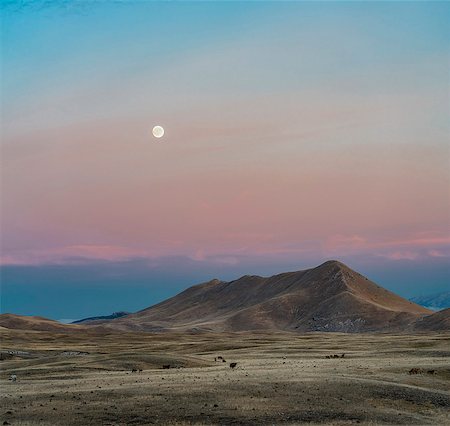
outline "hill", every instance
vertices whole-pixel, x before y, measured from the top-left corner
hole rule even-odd
[[[417,331],[431,331],[450,330],[450,307],[449,309],[445,309],[423,317],[419,318],[414,325],[414,329]]]
[[[13,314],[7,314],[0,314],[0,327],[7,329],[34,331],[63,332],[80,330],[80,326],[60,323],[56,321],[37,316],[24,316]]]
[[[71,322],[71,324],[78,324],[90,322],[100,320],[109,320],[123,317],[130,314],[129,312],[119,311],[120,312],[115,312],[110,315],[104,316],[100,316],[90,317],[78,320]]]
[[[251,276],[247,275],[230,282],[214,280],[194,286],[167,300],[131,315],[125,317],[104,322],[104,326],[125,330],[160,331],[173,330],[248,331],[295,331],[302,332],[319,331],[342,332],[403,331],[414,328],[416,321],[432,312],[381,287],[338,261],[328,261],[318,267],[300,271],[283,273],[270,277]]]

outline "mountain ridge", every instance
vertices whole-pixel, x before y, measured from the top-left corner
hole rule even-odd
[[[256,275],[246,275],[228,282],[216,279],[195,285],[164,301],[123,318],[116,319],[103,324],[109,327],[144,331],[167,330],[186,330],[193,329],[217,331],[228,331],[275,330],[307,332],[312,331],[337,331],[346,332],[379,331],[390,329],[398,331],[412,325],[419,318],[432,312],[403,298],[381,287],[339,261],[330,260],[314,268],[277,274],[270,277],[263,277]]]
[[[190,287],[170,298],[137,312],[116,318],[100,319],[84,319],[81,323],[67,325],[37,317],[22,317],[10,314],[0,315],[0,327],[37,330],[72,331],[78,328],[93,329],[105,332],[126,332],[130,331],[159,332],[179,331],[184,332],[340,332],[349,333],[372,332],[414,332],[450,330],[450,309],[434,313],[385,289],[339,261],[327,261],[317,267],[298,271],[284,272],[271,276],[246,275],[228,282],[216,278]]]
[[[84,318],[77,320],[71,322],[70,324],[80,324],[86,322],[98,320],[108,320],[123,317],[131,313],[129,312],[122,311],[118,311],[108,315],[96,316]]]

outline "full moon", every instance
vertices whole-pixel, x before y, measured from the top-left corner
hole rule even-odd
[[[156,126],[154,126],[152,130],[153,136],[157,138],[161,138],[164,134],[164,128],[158,125]]]

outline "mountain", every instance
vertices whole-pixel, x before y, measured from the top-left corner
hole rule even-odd
[[[70,324],[78,324],[90,322],[100,320],[109,320],[123,317],[130,314],[129,312],[119,311],[120,312],[115,312],[110,315],[104,316],[102,316],[90,317],[70,322],[72,323]]]
[[[0,314],[0,327],[7,329],[34,331],[63,332],[80,330],[81,326],[60,323],[60,322],[37,316],[24,316],[13,314]]]
[[[405,299],[381,287],[338,261],[329,261],[315,268],[294,272],[288,272],[268,277],[246,275],[236,280],[227,282],[216,279],[191,287],[171,298],[134,314],[117,313],[104,317],[93,317],[78,321],[77,324],[65,324],[39,317],[27,317],[10,314],[0,315],[0,328],[43,331],[66,332],[88,330],[101,332],[128,330],[153,332],[158,331],[223,331],[228,332],[251,331],[264,332],[285,331],[308,332],[320,331],[331,332],[402,332],[450,330],[450,309],[434,312]]]
[[[413,302],[432,310],[439,310],[443,309],[450,308],[450,292],[442,292],[440,293],[436,293],[434,294],[415,297],[410,299]]]
[[[248,331],[296,331],[301,332],[322,331],[345,332],[402,331],[413,330],[417,321],[433,313],[427,309],[403,298],[381,287],[338,261],[329,261],[315,268],[294,272],[286,272],[268,278],[247,275],[230,282],[221,281],[217,279],[191,287],[175,296],[158,304],[128,316],[104,322],[105,326],[116,329],[150,331],[179,330]]]

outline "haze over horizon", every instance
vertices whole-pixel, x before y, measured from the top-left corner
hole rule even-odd
[[[449,109],[450,5],[445,3],[272,3],[94,2],[28,3],[11,1],[2,3],[1,88],[2,99],[1,184],[1,311],[60,319],[107,314],[119,310],[136,311],[168,297],[189,286],[215,277],[229,281],[245,274],[267,275],[312,267],[334,257],[399,295],[409,297],[447,290],[450,283],[450,193]],[[157,141],[150,135],[154,125],[163,125],[166,135]]]

